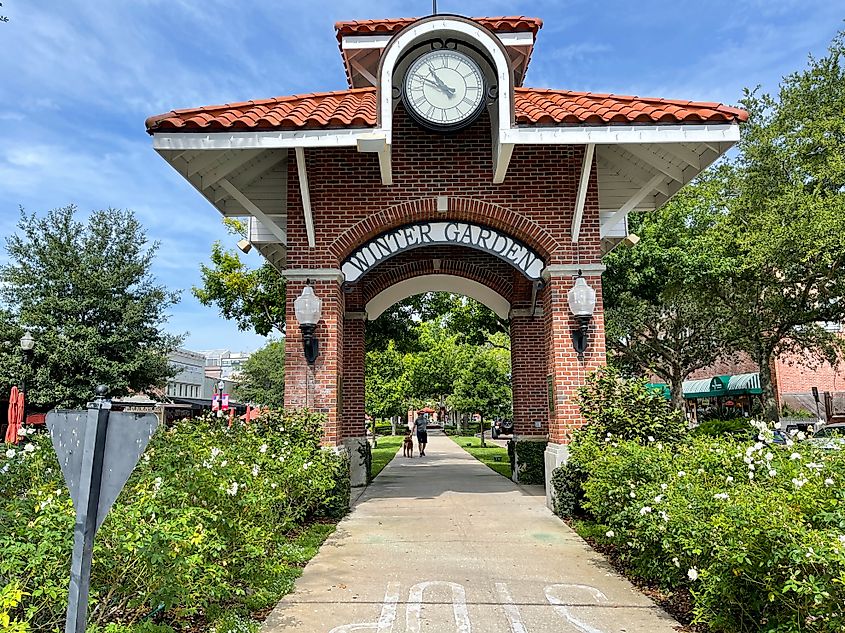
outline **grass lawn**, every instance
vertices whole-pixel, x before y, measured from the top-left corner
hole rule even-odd
[[[402,444],[405,436],[381,436],[377,438],[377,448],[372,448],[371,478],[375,478],[381,471],[393,458],[397,453]]]
[[[474,457],[496,472],[510,479],[512,475],[507,449],[499,446],[488,441],[486,448],[481,448],[481,438],[473,436],[451,436],[449,438]],[[494,461],[497,457],[500,461]]]

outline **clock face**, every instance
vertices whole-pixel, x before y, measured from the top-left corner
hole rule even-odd
[[[484,76],[478,64],[470,57],[458,51],[441,49],[424,54],[411,63],[404,78],[403,93],[406,108],[421,125],[438,130],[450,130],[462,127],[470,123],[479,115],[485,104],[485,87]]]

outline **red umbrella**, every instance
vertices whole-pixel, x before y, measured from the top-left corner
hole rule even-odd
[[[22,425],[24,408],[24,393],[19,391],[17,387],[13,385],[10,395],[8,417],[8,425],[5,437],[5,442],[15,444],[18,442],[18,433]]]
[[[435,413],[435,410],[427,406],[422,409],[419,410],[419,413],[427,413],[432,414],[430,413]]]

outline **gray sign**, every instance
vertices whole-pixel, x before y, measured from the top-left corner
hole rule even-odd
[[[46,424],[76,511],[66,633],[81,633],[85,631],[94,536],[122,489],[157,427],[158,419],[150,413],[112,412],[110,400],[99,398],[87,411],[52,411],[47,415]]]

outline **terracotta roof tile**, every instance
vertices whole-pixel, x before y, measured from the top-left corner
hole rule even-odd
[[[524,88],[515,88],[515,114],[517,125],[591,124],[596,125],[634,123],[713,123],[743,121],[747,120],[747,113],[743,110],[718,103],[606,94]]]
[[[342,91],[300,95],[174,111],[149,118],[146,123],[148,133],[166,131],[214,131],[357,128],[375,127],[377,118],[375,88],[361,88]],[[527,126],[628,124],[727,123],[747,120],[747,113],[740,109],[715,103],[527,88],[516,88],[515,93],[515,116],[517,124]]]
[[[166,130],[175,131],[188,131],[259,130],[370,127],[376,124],[376,96],[373,88],[299,95],[173,111],[147,119],[146,126],[149,133]]]
[[[360,36],[364,35],[393,34],[399,31],[420,19],[416,18],[402,18],[342,21],[336,22],[335,27],[339,41],[345,36],[354,35]],[[523,16],[501,16],[497,17],[484,17],[468,18],[495,32],[519,32],[530,31],[536,36],[543,23],[541,19]]]

